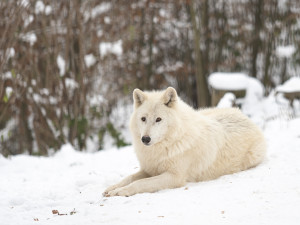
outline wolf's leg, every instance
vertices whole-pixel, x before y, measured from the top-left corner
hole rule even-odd
[[[107,196],[130,196],[138,193],[149,192],[155,192],[163,189],[174,188],[180,187],[185,185],[185,180],[178,176],[178,175],[166,172],[160,175],[143,179],[139,180],[136,181],[126,186],[109,191],[106,195]]]
[[[118,188],[124,187],[125,186],[137,180],[138,180],[149,177],[149,175],[143,171],[142,170],[138,172],[127,177],[120,182],[107,188],[103,194],[105,197],[107,194],[107,193]]]

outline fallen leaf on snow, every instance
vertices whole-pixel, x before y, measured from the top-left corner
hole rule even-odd
[[[72,215],[76,214],[75,208],[74,207],[73,211],[70,212],[70,215]]]

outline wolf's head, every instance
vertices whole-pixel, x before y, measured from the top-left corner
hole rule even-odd
[[[147,146],[151,146],[160,142],[167,138],[170,134],[170,132],[176,123],[176,116],[174,117],[175,110],[177,103],[179,99],[177,93],[175,89],[170,87],[163,91],[149,92],[144,92],[136,88],[133,93],[134,107],[134,111],[131,120],[131,124],[133,135],[139,138],[142,143]]]

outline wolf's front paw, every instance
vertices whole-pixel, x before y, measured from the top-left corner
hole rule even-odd
[[[135,194],[131,188],[127,187],[120,187],[122,188],[118,188],[108,192],[105,196],[105,197],[120,196],[125,196],[127,197]]]
[[[111,193],[111,191],[116,189],[119,187],[117,185],[113,185],[109,187],[108,187],[103,193],[102,195],[106,197],[109,197],[107,196],[110,191]]]

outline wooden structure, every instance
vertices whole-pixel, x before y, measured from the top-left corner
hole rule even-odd
[[[280,94],[278,93],[282,93],[285,98],[289,101],[291,107],[293,108],[293,104],[294,100],[298,99],[299,101],[300,99],[300,91],[291,91],[293,92],[289,91],[290,92],[286,91],[280,90],[278,91],[276,91],[275,95]]]
[[[212,106],[216,106],[224,95],[227,93],[232,93],[235,95],[236,99],[243,98],[245,97],[248,84],[248,77],[247,75],[243,73],[238,73],[236,72],[232,73],[220,72],[217,72],[210,74],[208,78],[208,82],[210,87],[211,95],[211,104]]]
[[[293,106],[294,106],[293,103],[296,99],[300,100],[300,77],[298,77],[296,76],[292,77],[288,80],[282,85],[278,86],[276,89],[275,95],[277,95],[281,93],[289,102],[291,108],[295,110]]]

